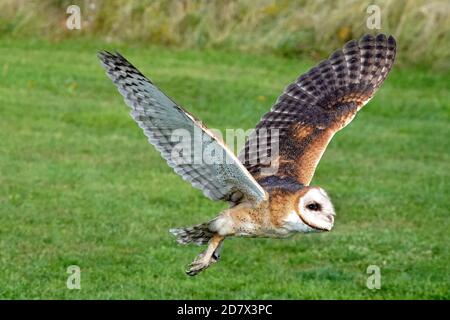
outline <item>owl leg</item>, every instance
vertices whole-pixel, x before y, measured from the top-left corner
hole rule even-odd
[[[220,252],[221,246],[225,237],[219,235],[219,234],[215,233],[209,242],[207,249],[196,257],[196,259],[188,266],[188,270],[186,270],[186,273],[191,276],[194,276],[200,272],[204,270],[214,263],[217,262],[220,256]]]
[[[215,250],[212,256],[212,258],[216,260],[217,262],[220,259],[221,255],[221,253],[223,245],[223,240],[222,240]]]

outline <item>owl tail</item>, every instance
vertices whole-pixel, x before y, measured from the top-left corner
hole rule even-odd
[[[209,229],[210,222],[200,224],[188,227],[171,229],[169,230],[173,235],[177,237],[177,242],[181,244],[186,244],[193,243],[198,245],[202,245],[207,244],[212,237],[214,233]]]

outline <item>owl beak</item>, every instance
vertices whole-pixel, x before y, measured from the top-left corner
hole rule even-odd
[[[334,215],[326,215],[328,216],[324,216],[324,219],[329,222],[328,227],[326,230],[326,231],[330,231],[334,225]]]
[[[312,228],[318,231],[331,231],[334,225],[334,214],[320,214],[312,213],[307,211],[305,212],[300,212],[300,214],[299,215],[303,222]]]

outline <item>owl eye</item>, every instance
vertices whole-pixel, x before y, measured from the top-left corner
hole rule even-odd
[[[308,204],[307,207],[309,210],[315,211],[319,211],[321,208],[320,204],[319,204],[315,202]]]

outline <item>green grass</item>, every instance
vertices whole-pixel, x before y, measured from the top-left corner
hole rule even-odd
[[[171,227],[195,224],[212,217],[226,206],[207,199],[171,171],[130,118],[120,95],[102,70],[95,55],[97,50],[117,48],[103,43],[68,41],[57,43],[0,39],[0,298],[108,298],[161,299],[165,298],[310,299],[449,298],[449,260],[450,96],[448,86],[450,75],[423,70],[395,68],[382,89],[349,126],[333,139],[320,164],[312,184],[324,187],[332,197],[338,214],[335,227],[331,233],[299,235],[286,240],[254,239],[233,239],[226,242],[221,262],[194,278],[185,276],[184,268],[201,249],[195,246],[181,247],[167,231]],[[118,46],[119,50],[169,94],[212,128],[252,128],[284,87],[313,63],[270,56],[217,51],[179,51],[155,47],[131,47]],[[371,291],[366,286],[368,265],[381,266],[382,289]],[[81,290],[68,290],[66,268],[73,264],[81,266]]]

